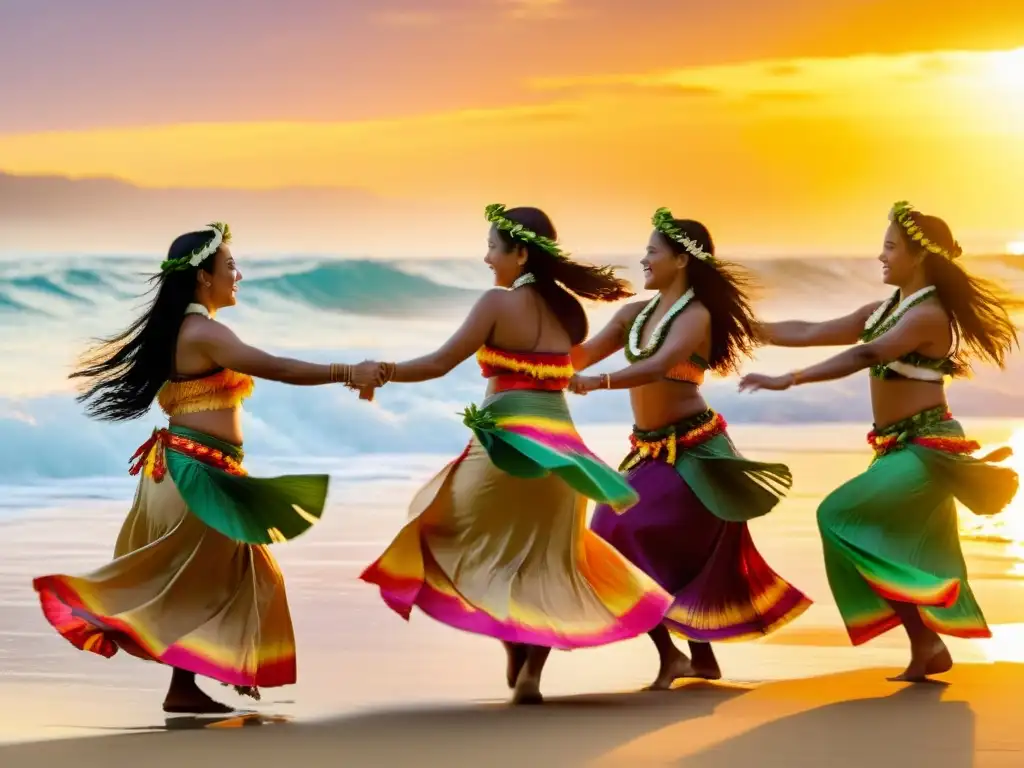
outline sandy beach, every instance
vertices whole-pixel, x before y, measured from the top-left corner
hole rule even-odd
[[[519,711],[506,706],[503,651],[492,641],[445,628],[416,613],[408,625],[389,611],[356,575],[381,549],[405,517],[404,505],[418,484],[379,478],[335,483],[329,513],[312,533],[276,551],[286,574],[300,649],[298,685],[265,691],[261,703],[241,700],[207,680],[206,690],[251,712],[235,718],[166,718],[159,708],[168,672],[120,654],[109,660],[78,652],[46,626],[28,582],[38,572],[89,570],[107,559],[128,501],[81,500],[37,508],[0,523],[5,542],[0,585],[0,765],[12,768],[70,759],[84,765],[177,764],[199,756],[262,766],[300,758],[304,765],[388,765],[414,759],[421,765],[658,765],[730,766],[756,760],[771,765],[901,765],[919,760],[938,767],[1019,765],[1024,742],[1016,725],[1016,692],[1024,678],[1024,585],[1019,544],[995,541],[965,540],[973,585],[996,635],[992,640],[949,642],[959,666],[939,684],[914,688],[884,681],[906,661],[905,638],[895,631],[858,650],[850,647],[827,590],[813,513],[823,494],[864,465],[865,453],[758,451],[767,440],[763,428],[740,427],[733,431],[752,456],[789,461],[798,481],[779,511],[753,524],[755,539],[769,561],[817,602],[803,617],[766,640],[717,647],[726,679],[716,684],[690,683],[663,695],[638,692],[654,673],[655,656],[646,637],[598,649],[554,654],[544,677],[548,706]],[[604,455],[613,460],[622,434],[601,428],[584,436]]]

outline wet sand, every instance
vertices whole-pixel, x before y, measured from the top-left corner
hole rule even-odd
[[[850,648],[825,582],[813,512],[824,493],[863,467],[863,454],[763,453],[747,450],[753,456],[789,461],[798,480],[793,494],[777,511],[753,525],[755,539],[771,565],[810,594],[817,604],[794,624],[761,642],[719,645],[718,651],[727,680],[719,684],[689,684],[665,694],[636,693],[653,675],[656,658],[646,637],[604,648],[552,655],[544,682],[550,706],[525,710],[507,708],[503,651],[493,641],[448,629],[415,612],[408,625],[382,605],[375,591],[355,578],[398,528],[418,480],[338,483],[332,489],[332,506],[319,527],[299,541],[275,549],[286,573],[299,643],[299,684],[267,691],[256,705],[206,681],[209,693],[262,715],[223,721],[165,718],[159,707],[168,671],[121,654],[110,660],[79,652],[52,631],[41,616],[29,579],[39,573],[88,571],[107,560],[128,502],[66,502],[0,523],[4,555],[0,563],[0,745],[0,765],[11,768],[67,760],[83,765],[178,765],[199,755],[257,766],[298,759],[305,765],[387,765],[414,759],[421,765],[523,765],[661,765],[732,766],[750,760],[777,766],[860,765],[1002,766],[1023,764],[1024,736],[1016,725],[1017,699],[1024,668],[1007,662],[1024,662],[1024,577],[1019,546],[995,542],[964,542],[974,588],[996,634],[994,640],[950,642],[958,667],[946,679],[952,685],[909,688],[883,680],[906,662],[906,639],[896,631],[858,650]],[[617,445],[597,442],[594,447],[613,460]]]

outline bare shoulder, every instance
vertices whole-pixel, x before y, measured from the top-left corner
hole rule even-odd
[[[230,330],[223,324],[213,319],[197,315],[189,315],[183,320],[179,334],[179,338],[188,342],[201,342],[219,339],[231,334]]]
[[[932,298],[915,307],[910,314],[914,315],[918,322],[933,324],[939,326],[945,326],[949,324],[950,318],[948,311],[937,298]]]
[[[620,321],[627,323],[632,323],[649,302],[644,300],[637,300],[628,302],[621,306],[615,313],[615,318]]]
[[[695,300],[687,307],[682,314],[689,322],[700,323],[710,323],[711,317],[710,312],[706,306],[698,300]]]

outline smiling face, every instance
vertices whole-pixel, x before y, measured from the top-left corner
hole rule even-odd
[[[660,232],[656,230],[650,236],[645,255],[641,262],[643,268],[644,282],[645,289],[654,290],[662,290],[671,286],[676,280],[680,279],[687,266],[688,254],[677,255]]]
[[[509,288],[522,273],[527,257],[526,249],[520,245],[514,242],[510,245],[499,235],[496,226],[492,226],[488,234],[487,244],[488,248],[484,260],[494,273],[494,285],[501,287]]]
[[[913,279],[922,262],[922,256],[909,247],[900,225],[896,222],[890,222],[885,234],[882,251],[878,258],[882,265],[882,279],[885,284],[896,286],[903,286],[909,284]]]
[[[234,306],[237,302],[238,283],[242,280],[242,275],[228,246],[222,245],[210,260],[211,272],[207,272],[202,269],[197,271],[197,279],[199,283],[197,296],[203,304],[214,310],[230,306]]]

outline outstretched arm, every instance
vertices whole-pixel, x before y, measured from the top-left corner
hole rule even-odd
[[[233,331],[216,321],[210,320],[197,324],[190,332],[190,338],[204,354],[218,366],[263,379],[277,381],[294,385],[320,385],[332,382],[331,365],[319,364],[272,355],[241,341]]]
[[[917,350],[940,333],[946,331],[949,321],[942,309],[935,307],[923,307],[907,313],[894,327],[872,342],[855,346],[806,369],[773,377],[760,374],[751,374],[744,376],[739,385],[740,391],[754,391],[762,389],[780,391],[798,384],[819,382],[839,379],[875,365],[887,363]]]
[[[613,373],[600,376],[576,376],[571,387],[574,391],[582,394],[599,388],[612,389],[630,389],[660,380],[677,364],[686,360],[697,350],[710,331],[710,313],[701,305],[696,305],[676,318],[657,352],[651,356]]]
[[[581,372],[612,355],[624,347],[626,333],[644,305],[643,302],[632,302],[619,309],[605,327],[598,333],[585,342],[574,347],[571,352],[572,363],[575,370]]]
[[[760,323],[758,327],[758,339],[765,344],[784,347],[838,346],[856,344],[867,320],[882,302],[876,302],[863,306],[852,313],[845,316],[822,322],[786,321],[771,323]]]
[[[485,293],[474,306],[460,328],[437,350],[427,355],[408,361],[396,363],[389,381],[410,383],[425,381],[442,377],[473,354],[486,343],[496,322],[498,311],[498,303],[506,292],[501,289],[492,289]]]

